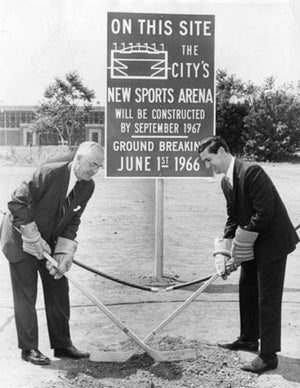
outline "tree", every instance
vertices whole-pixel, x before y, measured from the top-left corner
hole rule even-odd
[[[260,161],[278,161],[287,159],[294,155],[299,146],[300,134],[300,111],[299,88],[298,89],[298,97],[291,85],[284,85],[279,88],[275,88],[275,79],[269,76],[265,81],[255,99],[247,116],[244,120],[246,129],[243,133],[243,139],[245,143],[244,151],[253,158]]]
[[[75,139],[84,127],[85,118],[91,107],[92,101],[95,97],[94,91],[85,87],[80,77],[76,71],[68,72],[63,78],[56,77],[54,82],[47,87],[44,93],[44,100],[37,109],[36,115],[36,119],[34,123],[34,129],[43,136],[47,136],[47,138],[55,138],[63,144],[67,143],[69,146],[74,143]]]
[[[224,138],[228,144],[232,152],[236,154],[241,154],[243,150],[244,144],[242,135],[244,131],[244,119],[248,114],[256,89],[254,85],[250,83],[246,84],[239,79],[234,75],[228,75],[226,70],[218,70],[216,74],[216,89],[217,93],[216,100],[216,133]]]

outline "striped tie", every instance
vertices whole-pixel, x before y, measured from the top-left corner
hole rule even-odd
[[[67,197],[65,198],[62,209],[62,215],[64,216],[71,204],[75,196],[77,188],[78,188],[79,181],[76,181],[76,183],[72,189]]]

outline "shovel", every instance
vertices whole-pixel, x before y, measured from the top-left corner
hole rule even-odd
[[[161,330],[172,320],[195,299],[211,284],[220,276],[216,272],[196,291],[184,302],[176,309],[163,321],[152,331],[147,335],[143,341],[143,345],[145,346],[145,342],[149,340],[157,334]],[[105,362],[116,362],[121,363],[127,361],[136,353],[137,349],[133,349],[133,350],[125,352],[113,351],[106,352],[102,352],[96,353],[98,354],[90,359],[94,361]],[[175,350],[177,351],[164,352],[160,352],[167,356],[167,352],[169,358],[173,357],[173,353],[175,352],[177,359],[186,360],[188,355],[192,356],[192,350],[181,350],[183,351]],[[144,350],[146,349],[139,344]],[[151,355],[148,351],[147,353]],[[195,355],[194,359],[197,357]]]
[[[156,361],[161,362],[167,362],[185,360],[196,359],[197,355],[195,350],[191,349],[178,350],[170,351],[158,351],[153,349],[147,345],[134,333],[121,322],[112,312],[93,295],[68,273],[64,273],[64,276],[69,279],[69,281],[83,293],[111,320],[132,340],[147,353]],[[108,357],[104,356],[106,352],[103,352],[103,357],[98,361],[107,362],[123,362],[117,360],[119,352],[114,352],[115,358],[116,360],[112,360]],[[48,260],[58,269],[58,263],[46,252],[44,252],[44,257]]]

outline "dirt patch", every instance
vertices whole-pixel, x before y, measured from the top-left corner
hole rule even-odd
[[[102,387],[147,388],[203,387],[213,388],[218,387],[230,388],[233,387],[255,387],[257,377],[239,370],[239,355],[228,352],[210,344],[201,343],[197,341],[187,341],[183,338],[173,337],[166,336],[150,344],[156,349],[169,350],[189,348],[197,350],[197,359],[193,361],[169,362],[163,362],[155,363],[153,359],[145,354],[135,355],[127,362],[115,364],[107,363],[100,363],[88,361],[68,365],[68,370],[64,376],[61,376],[65,386],[74,386],[75,381],[77,387],[92,387],[97,386]],[[132,344],[124,343],[121,347],[114,350],[127,350],[132,349]],[[97,379],[101,385],[94,385]]]

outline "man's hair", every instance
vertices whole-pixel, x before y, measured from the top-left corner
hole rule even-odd
[[[104,150],[102,146],[98,143],[93,141],[86,141],[82,143],[81,143],[78,148],[76,152],[76,156],[81,155],[85,155],[94,150],[100,154],[103,153],[104,155]]]
[[[203,152],[206,148],[208,148],[208,152],[216,154],[221,146],[222,147],[223,147],[226,152],[229,153],[230,151],[228,146],[226,142],[222,137],[218,136],[213,136],[211,137],[206,138],[202,140],[201,141],[198,150],[199,153]]]

